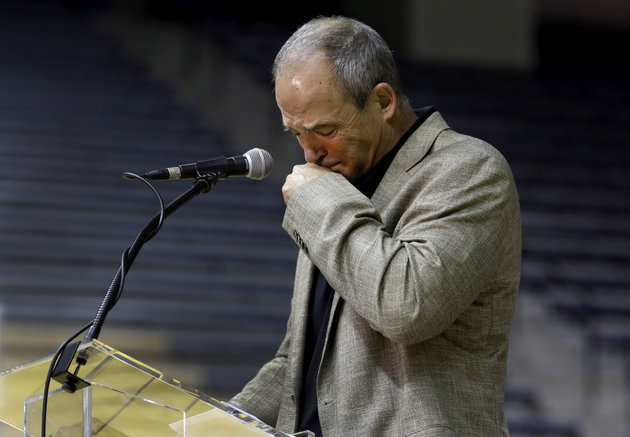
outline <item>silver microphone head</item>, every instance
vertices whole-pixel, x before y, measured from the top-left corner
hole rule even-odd
[[[247,161],[248,165],[248,173],[246,177],[259,180],[268,177],[273,168],[273,159],[270,153],[263,149],[257,148],[253,148],[243,155]]]

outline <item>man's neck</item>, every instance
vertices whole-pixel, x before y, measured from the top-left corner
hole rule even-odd
[[[410,106],[405,105],[394,117],[392,121],[392,132],[391,139],[386,150],[384,151],[383,156],[393,149],[400,139],[411,127],[418,119],[418,117]]]

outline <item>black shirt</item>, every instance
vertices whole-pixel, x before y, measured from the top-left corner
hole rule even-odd
[[[309,309],[306,334],[303,367],[303,375],[298,424],[298,431],[310,430],[315,433],[316,437],[323,437],[317,409],[317,395],[316,388],[318,371],[322,356],[334,295],[334,291],[320,271],[315,267],[315,271],[309,303]],[[392,150],[387,153],[375,166],[357,180],[353,185],[367,197],[371,198],[394,158],[402,146],[413,133],[435,110],[434,105],[416,110],[418,118],[399,140]]]

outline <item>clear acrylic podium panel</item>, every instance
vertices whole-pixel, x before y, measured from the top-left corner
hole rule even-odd
[[[229,436],[250,437],[285,437],[290,435],[279,431],[249,415],[198,391],[186,387],[178,381],[167,377],[160,372],[98,341],[94,341],[80,347],[78,352],[88,357],[86,365],[80,367],[77,375],[91,385],[72,394],[64,392],[56,381],[51,382],[47,411],[47,436],[81,437],[94,436],[104,437],[143,436],[225,437]],[[42,403],[45,379],[53,356],[44,358],[0,373],[0,435],[9,437],[18,436],[41,436]],[[302,437],[313,436],[308,431],[294,435]]]

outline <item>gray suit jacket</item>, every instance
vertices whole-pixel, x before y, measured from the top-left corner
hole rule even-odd
[[[295,432],[302,374],[303,343],[314,264],[319,268],[336,292],[331,318],[336,329],[328,332],[317,383],[319,413],[324,437],[374,436],[507,436],[503,410],[508,339],[520,275],[521,235],[518,198],[511,171],[501,154],[483,141],[451,131],[438,113],[434,113],[418,128],[398,152],[371,200],[366,198],[341,175],[333,173],[321,176],[295,190],[288,204],[283,226],[300,246],[288,332],[277,354],[231,402],[284,432]]]

